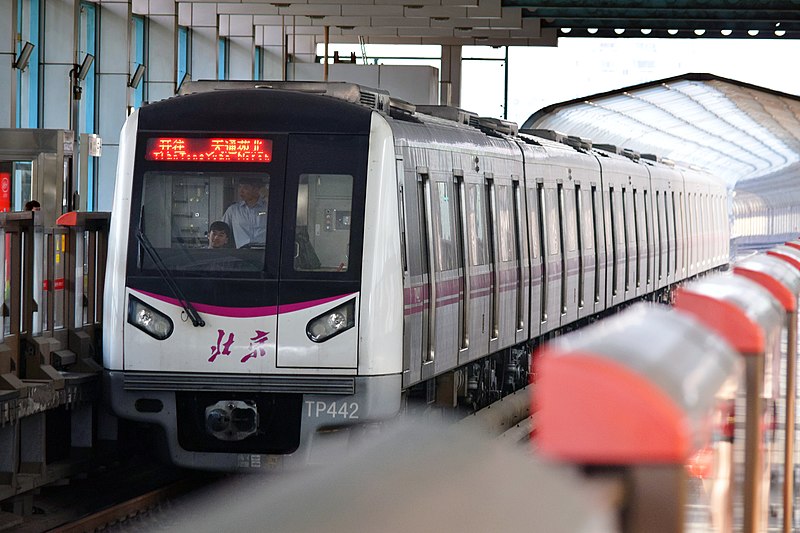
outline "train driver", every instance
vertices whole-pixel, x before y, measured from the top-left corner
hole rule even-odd
[[[264,246],[266,241],[267,209],[267,199],[261,195],[262,188],[268,184],[262,178],[246,177],[239,180],[238,187],[239,201],[229,206],[223,215],[222,219],[232,230],[235,243],[238,248],[256,246]]]

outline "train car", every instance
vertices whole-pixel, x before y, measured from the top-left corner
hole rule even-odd
[[[305,83],[201,82],[187,86],[187,94],[143,107],[128,117],[122,132],[108,253],[103,340],[106,392],[113,412],[123,419],[161,427],[171,462],[193,468],[231,470],[320,463],[363,427],[395,417],[412,397],[440,405],[479,407],[527,383],[532,347],[544,337],[579,325],[637,299],[663,297],[675,282],[724,264],[726,245],[719,231],[706,234],[705,246],[692,255],[696,266],[677,268],[701,223],[685,223],[685,176],[678,168],[593,148],[588,141],[546,132],[518,132],[515,125],[447,107],[415,107],[359,85]],[[664,247],[673,252],[672,275],[658,284],[656,266]],[[726,189],[703,174],[693,174],[696,186],[723,196]],[[682,191],[666,207],[660,209],[663,191]]]

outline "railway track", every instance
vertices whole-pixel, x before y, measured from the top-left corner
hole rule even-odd
[[[158,509],[162,505],[190,493],[207,484],[193,477],[187,477],[140,495],[90,514],[60,526],[52,530],[59,533],[81,533],[105,530],[148,512]]]
[[[97,531],[131,531],[143,529],[164,528],[168,529],[180,522],[183,515],[181,502],[190,500],[191,496],[212,484],[208,477],[190,475],[125,500],[79,517],[52,529],[60,533],[77,533]],[[456,425],[462,430],[487,433],[509,443],[518,444],[526,442],[532,426],[532,418],[529,412],[529,386],[479,411],[460,420]]]

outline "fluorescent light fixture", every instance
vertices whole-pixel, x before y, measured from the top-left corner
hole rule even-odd
[[[80,80],[85,80],[93,63],[94,59],[93,55],[87,53],[82,62],[77,72],[77,78]]]
[[[26,41],[25,45],[22,48],[19,55],[13,63],[13,67],[23,71],[28,67],[30,57],[35,46],[31,43]]]
[[[128,86],[134,89],[138,87],[144,75],[146,68],[144,64],[138,64],[132,76],[129,81]]]

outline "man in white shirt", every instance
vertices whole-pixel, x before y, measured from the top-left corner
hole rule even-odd
[[[238,186],[239,201],[229,206],[222,217],[222,221],[228,224],[232,230],[235,243],[238,249],[248,245],[253,246],[264,246],[266,241],[267,217],[267,200],[261,196],[261,189],[265,184],[263,179],[247,177],[240,179]]]

